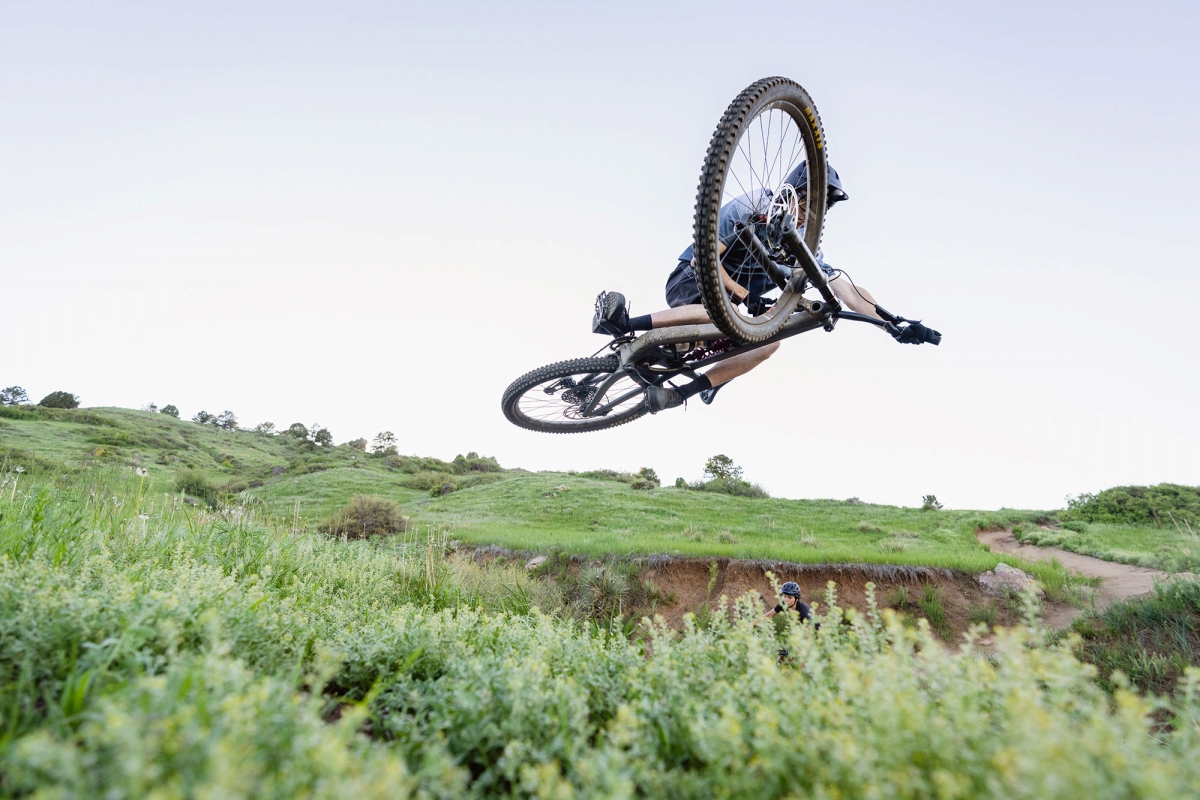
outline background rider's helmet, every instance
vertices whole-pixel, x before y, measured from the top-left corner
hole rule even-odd
[[[828,166],[828,181],[827,208],[832,207],[835,203],[849,199],[844,190],[839,175],[832,166]],[[807,185],[807,162],[803,161],[785,178],[785,182],[791,184],[802,196]]]
[[[790,581],[785,583],[784,583],[780,589],[781,594],[792,596],[796,599],[799,600],[801,596],[800,588],[797,582]]]

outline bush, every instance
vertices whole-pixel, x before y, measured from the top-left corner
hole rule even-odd
[[[658,488],[661,484],[656,472],[652,468],[642,467],[637,474],[636,479],[630,486],[636,490],[648,490]]]
[[[677,478],[674,484],[675,488],[685,490],[689,488],[686,480],[682,477],[677,477]]]
[[[176,490],[202,500],[211,507],[215,507],[218,497],[218,490],[205,473],[197,469],[187,469],[178,474],[176,481]]]
[[[689,484],[688,488],[699,491],[722,493],[738,496],[756,498],[770,498],[769,493],[759,485],[739,479],[726,479],[714,478],[705,482],[697,482]]]
[[[179,409],[173,404],[168,404],[160,409],[160,413],[178,419],[180,415]]]
[[[335,513],[318,527],[321,532],[334,535],[343,535],[351,539],[363,539],[378,535],[386,535],[406,531],[409,520],[400,513],[398,505],[393,501],[359,494],[353,497],[348,504]]]
[[[55,391],[43,398],[37,405],[49,408],[71,409],[78,408],[80,402],[77,396],[68,392],[62,391]]]
[[[202,410],[192,417],[192,421],[202,425],[208,425],[215,419],[214,415],[209,414],[206,410]]]
[[[363,438],[357,438],[347,442],[347,445],[353,449],[365,452],[367,448],[367,440]]]
[[[940,510],[944,507],[933,494],[923,495],[921,510],[927,511],[934,510]]]
[[[473,451],[465,456],[459,454],[451,463],[452,471],[459,476],[471,472],[501,472],[502,468],[494,457],[481,457]]]
[[[1172,517],[1181,524],[1185,519],[1194,525],[1200,518],[1200,487],[1162,483],[1155,486],[1124,486],[1111,488],[1096,494],[1084,494],[1068,500],[1068,509],[1059,516],[1064,520],[1077,520],[1096,523],[1112,523],[1172,525]]]
[[[438,472],[422,471],[405,480],[405,484],[410,487],[422,491],[428,491],[436,488],[440,489],[443,484],[449,483],[453,483],[453,477],[450,473],[444,472]]]

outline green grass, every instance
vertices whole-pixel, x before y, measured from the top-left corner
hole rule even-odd
[[[1037,627],[996,632],[993,653],[940,647],[921,622],[909,630],[886,612],[844,612],[829,594],[819,608],[820,634],[785,617],[782,631],[750,624],[762,611],[747,599],[679,632],[651,623],[632,641],[623,625],[582,624],[560,613],[562,597],[518,567],[476,565],[424,537],[349,542],[288,529],[254,505],[217,511],[160,501],[141,519],[137,480],[131,471],[89,470],[60,481],[36,477],[0,497],[0,797],[739,797],[1182,797],[1200,781],[1200,672],[1166,701],[1101,691],[1066,643],[1051,643]],[[608,573],[585,572],[592,604],[618,604],[630,587]],[[1179,722],[1169,729],[1154,725],[1152,712]],[[782,666],[775,653],[783,645],[792,658]]]
[[[1145,692],[1166,693],[1172,691],[1187,669],[1200,665],[1200,580],[1179,580],[1158,585],[1151,597],[1115,604],[1098,613],[1093,612],[1075,621],[1069,631],[1081,637],[1077,650],[1081,659],[1097,666],[1099,683],[1109,692],[1124,682],[1113,675],[1117,671],[1136,687]],[[1066,631],[1058,637],[1065,638]]]
[[[823,500],[755,499],[669,488],[635,492],[624,484],[557,473],[518,476],[435,499],[425,498],[406,504],[405,511],[415,523],[432,525],[449,530],[454,537],[476,544],[495,543],[519,550],[544,551],[552,548],[587,555],[615,554],[632,555],[662,553],[686,556],[722,556],[813,563],[849,562],[935,566],[982,573],[1003,560],[980,545],[973,534],[981,526],[1025,522],[1045,515],[1040,512],[931,511]],[[1062,570],[1047,564],[1020,564],[1048,582],[1062,581]]]

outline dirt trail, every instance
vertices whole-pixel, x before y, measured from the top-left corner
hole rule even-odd
[[[1088,577],[1101,578],[1101,583],[1095,601],[1097,609],[1102,609],[1118,601],[1150,594],[1156,581],[1161,581],[1171,576],[1167,573],[1136,566],[1107,561],[1054,547],[1039,547],[1020,543],[1009,529],[976,532],[977,539],[986,545],[994,552],[1017,555],[1032,561],[1049,561],[1055,558],[1064,566]]]

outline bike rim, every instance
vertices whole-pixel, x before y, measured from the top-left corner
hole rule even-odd
[[[526,420],[543,425],[566,426],[588,426],[603,420],[623,417],[641,410],[644,405],[644,388],[628,376],[621,376],[607,386],[602,386],[611,373],[581,372],[555,377],[534,385],[522,393],[515,406],[516,413]],[[583,416],[583,409],[596,400],[595,412],[589,416]]]

